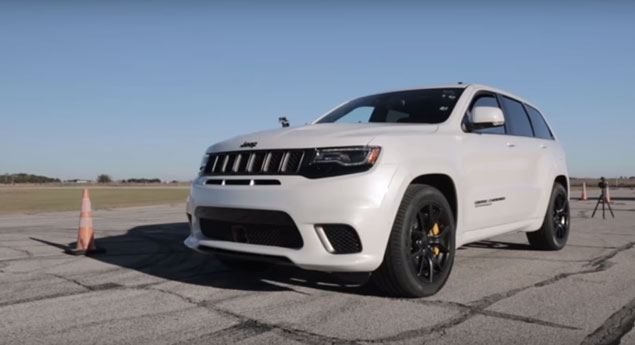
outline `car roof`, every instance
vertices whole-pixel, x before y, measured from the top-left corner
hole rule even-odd
[[[537,107],[530,102],[523,98],[509,92],[500,89],[485,85],[479,84],[470,84],[469,86],[475,90],[476,91],[488,91],[500,94],[509,97],[526,104],[536,109],[538,109],[538,107]]]

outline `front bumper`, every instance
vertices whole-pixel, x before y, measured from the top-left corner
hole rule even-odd
[[[298,176],[271,176],[265,177],[279,180],[282,184],[265,186],[251,185],[206,185],[206,181],[216,177],[199,177],[193,182],[187,205],[187,213],[191,215],[191,235],[184,241],[187,246],[200,252],[206,253],[205,247],[252,254],[283,257],[301,268],[331,272],[367,272],[375,270],[382,262],[388,238],[401,197],[399,188],[390,188],[401,184],[394,181],[397,169],[394,165],[380,165],[364,173],[320,179],[309,179]],[[294,221],[303,240],[303,246],[298,249],[214,240],[205,237],[202,233],[196,211],[197,207],[219,207],[245,209],[280,211],[287,213]],[[354,254],[331,254],[321,241],[315,228],[315,224],[348,224],[356,230],[362,243],[362,251]],[[241,177],[222,177],[226,179],[251,179],[250,175]],[[260,176],[252,178],[264,178]]]

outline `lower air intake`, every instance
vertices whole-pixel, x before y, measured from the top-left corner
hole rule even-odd
[[[342,224],[328,224],[324,225],[320,225],[323,229],[331,245],[335,251],[334,254],[345,254],[358,253],[362,251],[362,247],[360,239],[356,231],[350,226]]]
[[[195,212],[199,220],[201,231],[205,237],[213,240],[233,242],[298,249],[303,247],[303,240],[295,224],[289,215],[280,211],[259,210],[213,207],[198,207]]]

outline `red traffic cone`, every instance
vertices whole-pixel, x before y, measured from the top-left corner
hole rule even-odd
[[[65,252],[75,255],[87,255],[93,253],[98,253],[105,252],[105,250],[96,247],[94,241],[94,237],[92,217],[91,204],[88,189],[84,189],[83,192],[80,216],[80,221],[76,247],[75,249],[68,248]]]
[[[581,195],[580,200],[584,201],[588,199],[587,195],[586,184],[584,181],[582,187],[582,191]]]

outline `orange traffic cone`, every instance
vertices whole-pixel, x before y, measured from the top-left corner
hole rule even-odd
[[[582,192],[581,195],[580,200],[585,201],[583,200],[587,200],[587,195],[586,184],[587,183],[583,182],[582,188]]]
[[[93,253],[105,252],[105,250],[96,247],[94,242],[93,221],[92,223],[91,204],[88,189],[84,189],[83,192],[80,216],[80,221],[76,247],[75,249],[68,248],[65,252],[75,255],[87,255]]]
[[[607,203],[611,203],[610,193],[609,191],[609,187],[608,183],[607,183],[605,191],[605,200]]]

